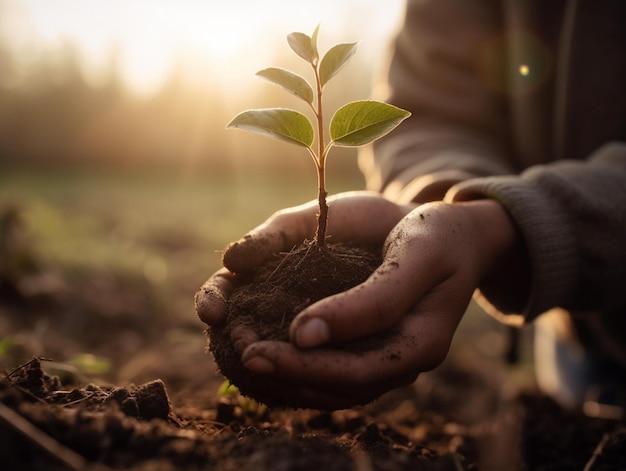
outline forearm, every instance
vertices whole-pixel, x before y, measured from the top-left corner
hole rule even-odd
[[[521,234],[527,255],[530,285],[525,290],[510,281],[518,279],[520,265],[503,266],[497,276],[481,287],[482,293],[498,311],[506,313],[521,313],[529,321],[548,309],[559,307],[575,311],[592,310],[610,311],[626,306],[626,297],[623,287],[626,282],[626,167],[626,144],[603,147],[587,161],[566,161],[532,168],[517,177],[495,177],[471,180],[453,187],[447,197],[453,201],[464,201],[480,198],[491,198],[499,201],[511,216]]]

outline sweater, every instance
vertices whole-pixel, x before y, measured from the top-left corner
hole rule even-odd
[[[523,238],[530,262],[530,288],[521,297],[510,281],[477,289],[476,296],[486,303],[488,311],[504,321],[531,321],[546,311],[557,308],[584,315],[596,315],[622,346],[626,335],[626,99],[626,1],[611,0],[408,0],[405,22],[396,39],[388,73],[386,101],[411,111],[413,115],[399,128],[360,153],[359,162],[368,187],[399,203],[432,201],[446,197],[456,201],[493,197],[507,210]]]

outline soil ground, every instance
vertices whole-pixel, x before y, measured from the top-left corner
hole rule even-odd
[[[0,274],[0,464],[2,470],[239,470],[296,470],[387,471],[412,470],[574,470],[597,471],[626,469],[626,424],[622,421],[597,419],[563,409],[534,390],[526,358],[515,366],[505,363],[507,332],[495,324],[472,326],[474,313],[468,313],[447,360],[438,369],[422,375],[414,385],[390,392],[371,404],[330,413],[311,410],[268,409],[229,391],[220,391],[223,380],[206,348],[203,324],[193,315],[193,294],[204,280],[197,272],[179,272],[166,283],[157,283],[160,265],[150,258],[143,274],[103,266],[68,269],[43,257],[31,247],[15,212],[5,205],[2,211]],[[206,241],[184,238],[180,233],[151,231],[152,238],[144,240],[167,255],[187,253],[189,261],[206,248]],[[129,226],[116,225],[106,230],[120,240]],[[181,290],[183,302],[171,301],[174,288]],[[107,225],[117,221],[101,218]]]

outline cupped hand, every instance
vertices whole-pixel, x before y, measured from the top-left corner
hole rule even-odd
[[[314,200],[308,203],[276,212],[263,223],[252,230],[241,239],[230,244],[226,249],[223,256],[224,268],[219,270],[208,279],[196,294],[195,301],[197,314],[203,322],[209,325],[218,325],[223,322],[226,308],[226,301],[237,283],[238,274],[244,273],[269,260],[277,253],[288,251],[305,240],[314,238],[317,222],[318,201]],[[331,241],[347,241],[368,245],[382,245],[391,229],[411,210],[411,206],[398,205],[382,197],[378,193],[360,191],[342,193],[328,198],[329,212],[327,235]],[[256,339],[251,332],[234,332],[239,338],[232,339],[239,345],[245,345]]]
[[[259,381],[292,391],[301,398],[300,403],[308,407],[331,409],[347,407],[372,400],[388,390],[413,382],[420,373],[438,365],[446,356],[454,333],[474,291],[482,280],[515,245],[516,232],[504,209],[494,200],[482,200],[459,204],[431,203],[416,208],[399,221],[386,238],[383,263],[365,282],[352,289],[321,300],[302,311],[292,323],[290,331],[291,342],[254,341],[248,344],[240,340],[243,364],[249,369],[261,374]],[[384,347],[359,355],[334,346],[393,328],[393,334]]]

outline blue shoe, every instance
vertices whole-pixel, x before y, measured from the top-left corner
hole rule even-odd
[[[619,420],[626,418],[626,369],[610,359],[592,355],[577,339],[576,328],[570,315],[561,310],[554,310],[539,317],[535,323],[535,340],[534,347],[536,380],[541,391],[555,399],[564,408],[580,408],[587,416]]]

